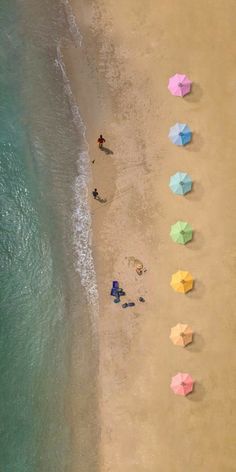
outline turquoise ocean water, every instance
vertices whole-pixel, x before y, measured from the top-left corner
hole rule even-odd
[[[67,2],[26,0],[1,0],[0,13],[0,218],[1,231],[0,252],[1,271],[0,290],[0,470],[4,472],[57,472],[75,470],[94,472],[97,466],[98,419],[96,415],[96,375],[97,369],[96,350],[90,309],[87,302],[89,294],[94,293],[94,276],[90,249],[86,248],[90,222],[85,201],[87,172],[86,163],[87,154],[83,128],[76,113],[72,113],[73,101],[60,60],[60,45],[72,42]]]

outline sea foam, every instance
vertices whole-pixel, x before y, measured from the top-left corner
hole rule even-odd
[[[62,4],[64,7],[65,13],[69,28],[70,33],[75,44],[77,46],[81,47],[83,38],[81,33],[77,24],[76,18],[69,0],[62,0]]]
[[[76,269],[80,274],[82,286],[85,288],[88,302],[93,305],[97,313],[98,305],[98,294],[95,270],[91,244],[92,239],[91,220],[88,198],[88,183],[90,178],[89,151],[89,147],[86,138],[86,128],[82,120],[78,106],[74,97],[64,63],[60,45],[57,46],[57,55],[56,64],[60,69],[62,74],[64,85],[64,89],[69,102],[70,107],[74,124],[78,131],[81,139],[83,139],[83,145],[84,149],[79,153],[79,157],[77,163],[78,174],[75,180],[74,186],[75,198],[75,207],[73,215],[74,238],[74,242],[76,257]]]

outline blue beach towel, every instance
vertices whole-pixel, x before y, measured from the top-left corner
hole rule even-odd
[[[116,289],[120,288],[119,287],[119,282],[117,281],[113,281],[112,283],[112,287]]]

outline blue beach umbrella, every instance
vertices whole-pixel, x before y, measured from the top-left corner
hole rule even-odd
[[[190,176],[186,173],[182,172],[177,172],[176,174],[170,177],[170,179],[169,186],[173,193],[180,195],[184,195],[192,190],[192,180]]]
[[[173,144],[175,144],[179,146],[183,146],[190,142],[192,137],[192,133],[190,129],[187,124],[176,123],[172,128],[171,126],[169,133],[169,137]]]

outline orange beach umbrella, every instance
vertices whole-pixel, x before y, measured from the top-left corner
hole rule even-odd
[[[177,325],[171,328],[170,338],[174,345],[180,346],[184,347],[192,342],[193,332],[191,328],[186,324],[178,323]]]

